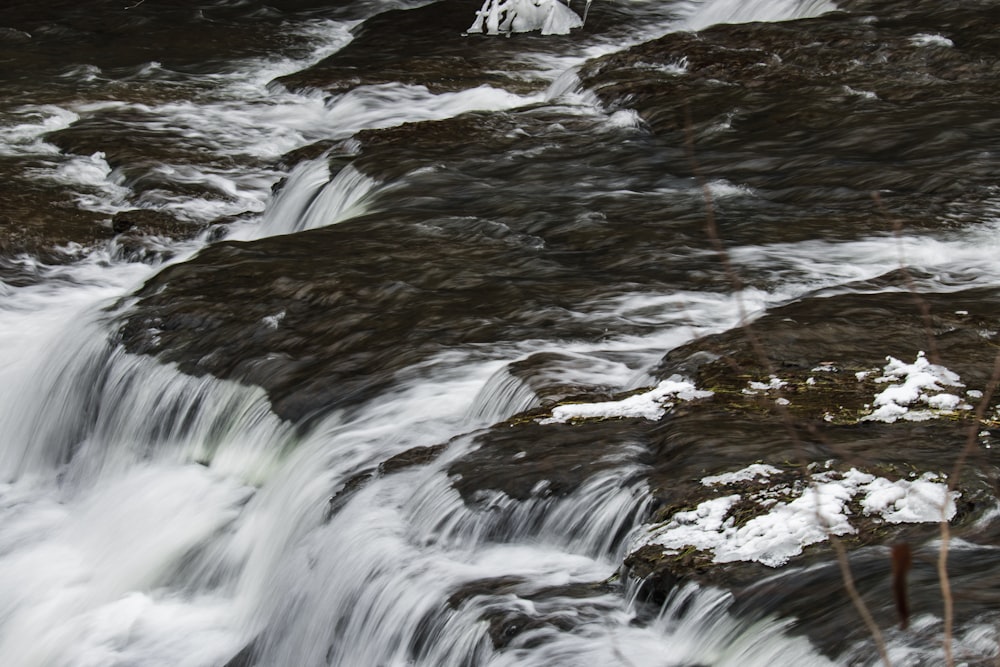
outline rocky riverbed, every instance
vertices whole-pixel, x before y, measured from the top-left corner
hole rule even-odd
[[[0,34],[0,63],[16,74],[0,82],[4,150],[0,152],[0,290],[34,289],[86,262],[147,267],[140,282],[101,303],[109,350],[174,369],[180,376],[262,390],[274,418],[295,434],[276,439],[274,457],[324,451],[307,484],[289,462],[280,491],[261,483],[254,498],[276,498],[296,483],[307,489],[267,515],[293,516],[284,559],[310,563],[300,572],[267,560],[283,592],[236,622],[232,640],[197,665],[338,664],[390,656],[362,646],[379,639],[415,664],[544,664],[565,641],[596,638],[594,627],[657,629],[693,613],[692,590],[719,591],[740,628],[773,627],[816,648],[802,664],[876,664],[871,635],[847,595],[831,537],[846,549],[857,585],[898,664],[941,664],[942,609],[936,570],[942,518],[949,526],[958,654],[965,664],[986,664],[998,654],[995,611],[998,403],[995,391],[1000,283],[997,183],[1000,13],[990,4],[847,0],[814,17],[681,28],[711,6],[594,3],[584,28],[563,36],[465,34],[478,3],[460,0],[425,3],[198,2],[118,4],[96,1],[60,8],[16,3]],[[563,577],[481,567],[451,553],[538,544],[597,562]],[[400,431],[334,446],[344,428],[381,433],[395,418],[379,411],[422,390],[464,381],[462,418],[399,415]],[[388,526],[403,523],[400,554],[414,548],[412,572],[395,557],[340,551],[377,506]],[[378,629],[392,620],[388,599],[410,587],[431,592],[404,614],[420,627],[361,632],[348,610],[364,599]],[[890,545],[912,548],[910,629],[902,630],[892,588]],[[653,665],[640,637],[607,659]],[[669,664],[730,664],[714,653],[678,652]],[[434,576],[438,550],[463,563]],[[259,562],[229,555],[235,572]],[[213,470],[223,464],[201,454],[196,463]],[[197,423],[198,403],[178,423]],[[89,452],[86,437],[66,450]]]

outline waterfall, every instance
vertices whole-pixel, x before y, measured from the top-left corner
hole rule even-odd
[[[623,3],[587,25],[561,0],[487,0],[469,31],[491,34],[538,30],[566,38],[472,39],[455,30],[455,43],[433,44],[444,4],[415,21],[426,0],[368,0],[295,10],[242,2],[205,4],[195,23],[220,21],[232,11],[261,35],[287,30],[258,57],[209,55],[196,64],[83,65],[69,62],[25,75],[49,78],[50,88],[0,107],[0,156],[5,177],[23,172],[52,192],[54,222],[25,206],[0,217],[4,243],[22,228],[54,246],[52,265],[0,245],[0,657],[13,667],[527,667],[833,664],[784,606],[750,609],[735,593],[708,585],[681,584],[653,603],[622,568],[649,523],[661,520],[666,486],[697,485],[696,467],[732,456],[768,422],[764,395],[748,426],[728,404],[709,414],[685,404],[675,414],[703,418],[678,436],[668,421],[552,424],[562,439],[526,412],[564,401],[612,401],[655,384],[674,360],[663,356],[781,306],[812,298],[903,291],[886,273],[905,251],[916,288],[966,299],[940,319],[965,351],[997,336],[990,319],[969,312],[997,288],[997,206],[971,230],[957,213],[944,230],[893,235],[848,229],[855,219],[824,200],[807,210],[773,193],[710,175],[730,261],[747,285],[734,295],[701,234],[702,197],[679,142],[662,140],[625,93],[613,113],[600,100],[637,82],[726,88],[716,80],[687,81],[684,67],[650,59],[618,65],[627,75],[600,90],[583,67],[638,41],[723,23],[793,20],[836,10],[829,0],[697,0]],[[210,276],[214,241],[252,245],[246,264],[322,234],[292,235],[350,221],[386,211],[373,244],[344,244],[378,262],[349,264],[352,275],[295,276],[306,289],[265,292],[283,280],[281,260],[234,287],[278,302],[259,328],[232,334],[265,355],[276,340],[297,374],[340,359],[343,327],[326,342],[321,326],[294,331],[297,318],[333,318],[391,336],[351,354],[394,357],[359,401],[295,424],[279,416],[263,386],[182,371],[197,366],[139,353],[121,343],[124,319],[143,313],[154,287],[170,290],[163,267],[190,261]],[[161,237],[163,253],[115,253],[143,232],[113,235],[110,214],[140,208],[196,230],[184,241]],[[714,147],[705,167],[721,171],[731,149],[746,172],[757,168],[756,146]],[[200,317],[200,302],[231,310],[209,280],[177,319]],[[395,21],[420,37],[409,50],[372,37]],[[301,90],[270,81],[315,63]],[[153,2],[127,3],[133,34],[142,11],[163,11]],[[849,608],[836,572],[823,580],[842,609]],[[830,238],[810,237],[816,217],[839,226]],[[860,643],[843,650],[860,664],[874,653]],[[700,440],[708,419],[735,423]],[[766,585],[804,574],[795,562]],[[885,164],[863,161],[867,184]],[[293,354],[315,342],[327,346],[314,356]],[[853,160],[837,160],[837,177],[847,178]],[[75,224],[86,228],[82,241],[67,242]],[[717,354],[740,351],[723,335]],[[380,282],[395,270],[391,301]],[[292,155],[324,152],[285,168]],[[689,357],[708,364],[715,347]],[[348,161],[356,150],[368,171]],[[303,384],[330,379],[320,370]]]
[[[675,28],[683,30],[699,30],[718,23],[746,23],[760,21],[785,21],[811,17],[837,10],[836,5],[828,0],[696,0],[683,5],[682,18]]]
[[[365,203],[377,186],[376,181],[362,174],[349,164],[331,177],[327,159],[322,157],[304,162],[293,168],[257,224],[237,230],[230,238],[242,240],[293,233],[338,223],[345,219],[359,215],[365,211]]]

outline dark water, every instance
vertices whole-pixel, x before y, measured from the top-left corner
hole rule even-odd
[[[992,664],[996,659],[996,401],[990,393],[1000,306],[997,182],[1000,12],[990,3],[790,2],[593,3],[585,26],[566,35],[467,36],[478,2],[153,1],[16,2],[0,11],[0,535],[0,655],[10,665],[840,665],[891,664]],[[953,648],[945,652],[945,611],[936,567],[946,478],[958,493],[944,511],[950,521]],[[912,547],[909,628],[901,629],[891,587],[888,545],[901,540]],[[714,395],[660,397],[656,415],[620,417],[623,397],[684,381]],[[875,640],[849,598],[828,534],[842,538],[857,586],[883,636]],[[551,423],[564,403],[614,402],[607,418]],[[877,418],[882,390],[914,393],[891,423]],[[768,475],[715,486],[705,478],[767,464]],[[890,378],[887,356],[906,369]]]

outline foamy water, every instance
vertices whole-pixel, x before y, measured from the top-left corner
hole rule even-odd
[[[716,665],[829,664],[782,619],[743,620],[725,591],[679,588],[655,619],[640,618],[633,600],[605,589],[574,596],[571,587],[600,584],[614,575],[627,543],[608,536],[635,534],[651,497],[643,482],[632,482],[641,466],[629,451],[567,497],[517,501],[499,492],[480,498],[489,512],[470,507],[451,484],[447,465],[475,448],[473,433],[538,402],[506,367],[537,352],[559,351],[575,361],[553,372],[552,383],[638,388],[665,351],[818,291],[845,292],[904,263],[922,271],[921,289],[945,293],[962,286],[1000,286],[994,221],[984,225],[935,234],[733,247],[734,264],[763,277],[738,294],[680,289],[597,295],[572,316],[617,318],[649,327],[647,335],[611,332],[601,341],[530,340],[482,353],[454,350],[401,373],[395,388],[349,415],[331,413],[305,433],[275,415],[263,390],[209,377],[191,378],[168,364],[127,353],[115,344],[116,307],[162,266],[124,263],[103,247],[64,267],[40,267],[37,284],[0,289],[0,620],[0,653],[10,665],[218,666],[252,645],[262,665]],[[450,117],[469,111],[511,109],[558,100],[597,115],[593,97],[573,88],[572,74],[545,95],[518,95],[488,86],[444,95],[409,85],[361,86],[339,97],[291,93],[266,83],[346,45],[352,24],[322,22],[308,28],[316,49],[309,59],[247,64],[210,82],[185,82],[204,96],[147,106],[106,100],[63,106],[22,107],[0,131],[0,155],[41,155],[47,162],[34,175],[74,191],[81,208],[109,214],[137,206],[166,210],[198,223],[247,210],[258,215],[231,228],[229,240],[244,241],[322,227],[393,206],[392,189],[349,166],[333,174],[325,157],[302,162],[286,174],[271,165],[276,157],[322,138],[344,142],[361,130]],[[149,193],[137,198],[102,155],[62,156],[43,137],[89,113],[127,106],[148,115],[148,130],[166,132],[218,155],[248,159],[252,167],[228,170],[212,164],[161,164],[151,167],[161,179],[214,192],[205,198]],[[831,10],[829,2],[707,3],[687,7],[681,26],[692,30],[719,21],[784,20]],[[440,459],[387,476],[372,475],[327,518],[330,497],[395,453],[449,442]],[[484,618],[519,614],[558,619],[516,636],[504,651],[494,650]],[[474,583],[503,577],[509,589],[452,597]],[[715,182],[715,196],[754,197],[752,190]],[[209,241],[198,239],[176,246],[180,263]],[[610,116],[613,127],[639,127],[634,114]],[[565,72],[580,60],[551,58],[546,66]],[[141,75],[157,80],[171,76],[153,65]],[[533,595],[552,587],[566,587],[566,594]],[[276,195],[269,189],[282,176],[288,180]]]

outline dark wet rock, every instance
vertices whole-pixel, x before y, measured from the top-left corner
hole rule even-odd
[[[254,667],[257,663],[257,655],[258,653],[255,641],[247,646],[229,660],[223,667]]]
[[[664,378],[679,372],[691,375],[699,386],[715,391],[720,402],[772,413],[779,395],[791,401],[786,408],[795,419],[855,423],[880,388],[875,381],[890,355],[911,364],[921,350],[932,360],[959,374],[965,386],[954,391],[985,390],[994,364],[997,321],[990,311],[1000,296],[992,289],[972,289],[945,295],[855,294],[806,299],[775,309],[746,328],[710,336],[667,353],[655,374]],[[767,382],[772,373],[789,383],[778,392],[748,392],[748,382]],[[857,372],[868,373],[859,381]],[[863,330],[863,346],[857,343]]]
[[[147,209],[136,209],[115,214],[111,222],[113,231],[118,234],[129,232],[173,238],[178,240],[189,238],[200,231],[200,226],[181,221],[174,216],[166,212]]]
[[[445,451],[446,445],[441,445],[414,447],[392,457],[379,464],[378,470],[381,475],[390,474],[416,466],[425,465],[434,461]]]
[[[508,647],[531,630],[554,629],[569,631],[586,620],[575,614],[569,615],[556,610],[550,613],[545,610],[549,600],[560,598],[595,598],[609,593],[613,588],[606,582],[578,583],[534,589],[529,582],[512,576],[469,581],[448,597],[448,605],[456,610],[464,606],[474,606],[481,609],[481,619],[488,623],[488,633],[494,647],[498,649]],[[535,613],[526,612],[525,601],[530,603]],[[522,604],[511,604],[512,598]]]
[[[952,28],[938,19],[949,11],[902,12],[889,19],[870,20],[864,13],[838,13],[802,21],[715,26],[696,33],[675,33],[586,64],[580,76],[612,109],[634,109],[659,137],[680,146],[693,137],[693,156],[686,155],[689,173],[696,168],[705,177],[746,184],[771,201],[805,203],[840,211],[864,204],[876,190],[895,213],[918,215],[920,207],[941,207],[957,197],[982,196],[989,184],[985,165],[997,148],[997,88],[1000,60],[991,45],[999,23],[995,8],[965,8],[966,17]],[[928,46],[914,39],[920,33],[955,37],[955,47]],[[871,11],[887,16],[881,5]]]
[[[581,321],[567,308],[606,288],[603,276],[580,274],[575,265],[538,257],[538,251],[514,238],[489,238],[466,219],[437,219],[419,226],[413,216],[375,215],[308,232],[247,243],[220,243],[184,264],[168,267],[138,292],[139,301],[122,326],[122,341],[132,350],[176,361],[187,373],[210,373],[261,385],[268,390],[278,413],[294,420],[367,400],[392,383],[397,371],[425,361],[443,349],[520,340],[525,336],[548,336],[555,326],[567,337],[599,340],[608,328],[599,317]],[[434,264],[417,273],[410,268],[433,255]],[[562,283],[557,293],[551,289],[554,279]],[[633,330],[640,331],[647,325],[636,323]]]
[[[532,76],[532,66],[522,58],[525,50],[530,48],[551,49],[565,48],[574,38],[520,34],[505,40],[464,35],[481,3],[476,0],[445,0],[421,7],[388,11],[368,19],[354,30],[354,40],[341,50],[319,63],[300,72],[280,78],[279,82],[291,90],[317,89],[332,93],[342,93],[361,85],[400,83],[425,86],[433,92],[449,92],[484,85],[491,85],[518,92],[537,92],[545,83]],[[505,61],[502,70],[496,66],[497,61]],[[524,72],[522,78],[517,77],[519,68]],[[393,38],[398,33],[406,38]]]
[[[4,27],[0,27],[0,42],[17,43],[21,43],[26,42],[32,39],[31,34],[22,30],[18,30],[13,28]]]
[[[532,419],[525,419],[516,424],[503,424],[488,430],[475,439],[477,448],[451,464],[448,471],[453,477],[452,483],[468,503],[475,504],[483,490],[498,491],[515,500],[565,496],[575,491],[595,473],[620,466],[627,447],[635,442],[649,426],[637,420],[595,422],[582,429],[572,425],[549,424],[543,426]]]
[[[370,482],[376,478],[376,471],[372,470],[364,470],[350,477],[328,501],[326,509],[324,513],[324,522],[329,521],[336,513],[340,511],[353,496]]]
[[[234,58],[259,56],[280,48],[289,49],[288,37],[273,27],[273,23],[321,8],[328,9],[329,4],[315,0],[276,0],[230,4],[211,2],[155,2],[131,0],[53,0],[44,4],[22,0],[10,0],[4,4],[3,27],[9,39],[0,39],[0,63],[4,63],[5,79],[0,85],[0,90],[20,96],[26,87],[24,82],[63,73],[69,64],[92,65],[104,70],[108,76],[126,78],[147,63],[154,61],[176,71],[213,72],[224,62]],[[77,82],[68,77],[65,83],[69,94]],[[261,12],[270,12],[270,21],[261,20]],[[17,38],[29,34],[31,39]]]
[[[0,226],[0,256],[9,258],[21,254],[28,254],[47,263],[65,263],[75,258],[74,246],[89,247],[108,238],[110,231],[106,225],[106,215],[81,209],[73,195],[57,184],[47,184],[39,179],[26,178],[21,174],[7,171],[6,165],[0,162],[0,215],[4,219]]]
[[[363,470],[349,477],[329,500],[324,515],[324,521],[328,521],[359,491],[376,479],[417,466],[425,465],[431,463],[447,448],[445,444],[440,445],[416,447],[400,453],[380,463],[376,468]]]
[[[759,344],[751,345],[746,332],[738,329],[690,343],[667,354],[657,373],[663,378],[682,371],[700,387],[716,392],[712,400],[678,408],[690,414],[664,422],[665,437],[655,455],[659,471],[650,475],[655,488],[664,490],[663,504],[686,502],[696,489],[683,487],[677,494],[678,472],[673,466],[679,458],[699,476],[737,468],[732,461],[761,461],[781,467],[787,461],[799,466],[831,459],[896,475],[929,470],[949,473],[971,434],[981,430],[969,408],[928,421],[885,423],[863,420],[872,410],[873,397],[888,386],[876,382],[889,355],[911,364],[920,350],[932,348],[938,362],[959,375],[965,387],[950,387],[974,408],[979,400],[965,394],[966,390],[986,390],[996,355],[991,304],[999,296],[992,290],[971,290],[943,296],[922,295],[932,315],[928,324],[911,301],[896,294],[846,295],[800,301],[777,309],[752,324],[750,331]],[[977,443],[959,485],[971,491],[983,487],[974,461],[993,461],[994,454]],[[749,382],[768,383],[771,372],[787,384],[776,390],[751,390]],[[996,419],[997,396],[993,396],[985,413],[989,419]]]

